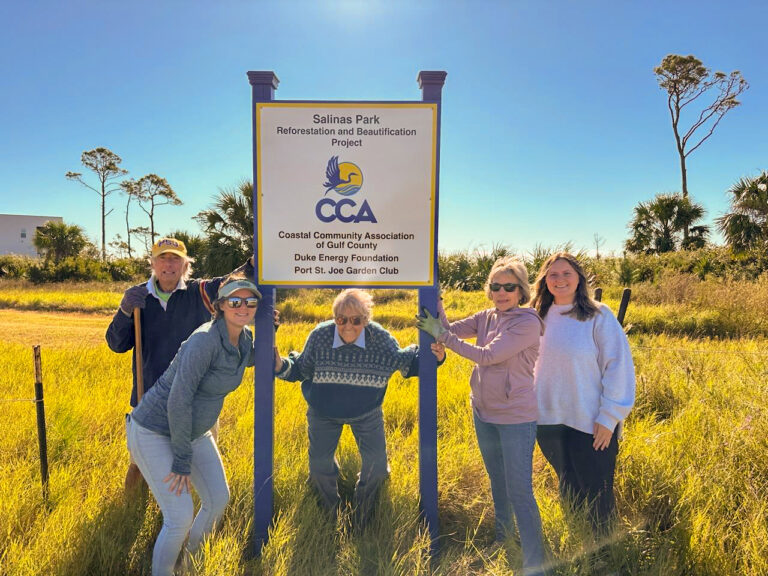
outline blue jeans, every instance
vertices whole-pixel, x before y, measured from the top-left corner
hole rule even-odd
[[[511,512],[514,513],[520,537],[523,554],[523,565],[525,574],[543,573],[544,553],[542,529],[539,509],[533,493],[532,476],[532,462],[536,433],[536,421],[518,424],[493,424],[484,422],[474,413],[474,422],[479,446],[490,480],[495,512],[496,535],[497,539],[502,539],[513,533],[514,529]]]
[[[344,424],[350,426],[361,456],[361,468],[355,488],[354,499],[357,519],[364,524],[368,519],[381,483],[389,475],[382,409],[379,407],[363,415],[352,418],[330,418],[320,415],[310,407],[307,411],[309,446],[309,481],[319,494],[322,504],[329,510],[335,510],[339,503],[337,481],[339,469],[335,454]]]
[[[152,576],[172,575],[176,561],[185,540],[189,536],[187,548],[191,554],[196,551],[205,536],[210,533],[227,506],[230,495],[220,455],[209,431],[192,442],[193,453],[190,480],[201,499],[201,508],[195,517],[192,496],[188,493],[177,494],[169,491],[169,484],[162,481],[170,472],[173,459],[169,437],[151,431],[130,420],[130,414],[126,419],[127,444],[132,457],[141,471],[163,514],[163,525],[154,547],[152,562]]]

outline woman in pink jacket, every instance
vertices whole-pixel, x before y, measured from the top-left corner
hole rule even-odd
[[[526,266],[517,259],[505,256],[494,263],[484,289],[495,306],[458,321],[448,324],[442,304],[438,304],[439,320],[426,313],[418,322],[418,327],[433,336],[440,344],[475,363],[470,382],[474,423],[479,446],[490,480],[495,512],[496,539],[502,541],[514,532],[513,511],[522,544],[524,574],[544,574],[544,553],[540,515],[532,485],[532,459],[536,435],[537,401],[533,383],[533,371],[544,326],[535,310],[519,306],[531,300]],[[475,345],[462,341],[470,338],[476,338]]]

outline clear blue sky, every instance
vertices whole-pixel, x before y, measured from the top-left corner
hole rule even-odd
[[[93,240],[100,236],[100,212],[96,194],[64,178],[66,171],[81,171],[81,152],[104,145],[120,155],[132,178],[153,172],[167,178],[185,205],[158,209],[157,229],[199,231],[191,217],[209,205],[220,187],[230,187],[252,175],[250,87],[245,76],[248,70],[274,70],[280,79],[277,99],[419,100],[416,74],[421,70],[448,71],[443,97],[439,245],[443,250],[464,250],[504,244],[520,251],[572,241],[577,248],[592,249],[595,232],[606,240],[602,251],[621,250],[634,205],[658,193],[680,190],[679,168],[664,93],[659,89],[652,71],[668,53],[693,54],[714,70],[740,70],[751,86],[738,108],[727,115],[712,138],[688,159],[691,197],[705,205],[709,220],[728,210],[727,189],[740,177],[768,169],[768,53],[765,42],[766,0],[690,1],[541,0],[456,2],[443,0],[348,2],[146,0],[30,1],[0,3],[0,213],[57,215],[82,226]],[[123,229],[124,199],[116,193],[107,202],[115,211],[107,220],[108,240]],[[145,224],[143,213],[134,212],[131,225]]]

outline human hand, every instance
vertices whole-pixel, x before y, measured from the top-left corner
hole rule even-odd
[[[274,372],[277,373],[281,371],[283,365],[283,361],[281,357],[278,349],[276,345],[274,348],[274,358],[275,362],[274,367]]]
[[[596,450],[603,450],[608,447],[612,438],[613,432],[606,427],[598,423],[595,423],[593,433],[593,448]]]
[[[254,267],[255,263],[255,259],[252,254],[245,263],[239,270],[243,272],[247,279],[251,281],[255,281],[255,272]]]
[[[446,353],[445,349],[445,345],[439,342],[434,342],[430,345],[433,353],[436,357],[439,362],[441,362],[445,359]]]
[[[447,331],[445,327],[442,324],[439,318],[432,316],[427,309],[423,307],[422,312],[425,316],[416,316],[416,326],[421,330],[429,334],[437,340],[441,334]]]
[[[146,284],[141,284],[130,287],[126,290],[120,304],[120,309],[125,315],[129,317],[133,314],[133,310],[136,308],[144,309],[148,292]]]
[[[273,321],[274,329],[275,333],[276,333],[281,323],[280,320],[280,315],[279,311],[275,308],[273,312]]]
[[[185,491],[189,494],[191,485],[190,482],[190,476],[186,475],[178,474],[171,472],[163,480],[164,484],[170,482],[169,489],[170,492],[175,492],[178,497]]]

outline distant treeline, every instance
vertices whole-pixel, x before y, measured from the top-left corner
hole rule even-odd
[[[727,247],[713,247],[656,254],[627,254],[620,256],[589,256],[584,252],[575,251],[570,244],[551,248],[540,246],[529,252],[518,253],[504,246],[496,246],[490,251],[440,253],[438,261],[441,286],[459,290],[472,291],[482,289],[494,261],[501,256],[516,255],[525,263],[529,274],[529,281],[533,283],[544,261],[552,254],[559,251],[566,251],[576,254],[585,267],[593,286],[631,286],[638,283],[653,283],[670,274],[691,274],[702,280],[716,278],[735,280],[756,280],[768,270],[768,253],[756,250],[736,253]]]
[[[701,280],[721,278],[731,280],[756,280],[768,270],[768,253],[758,250],[737,253],[726,247],[712,247],[695,250],[684,250],[661,254],[632,254],[596,257],[576,252],[590,275],[593,286],[630,286],[640,283],[653,283],[670,274],[690,274]],[[65,258],[57,262],[36,258],[8,255],[0,257],[0,278],[29,280],[35,283],[70,281],[140,281],[149,277],[149,266],[146,259],[113,259],[103,262],[96,258],[83,255]],[[446,288],[467,291],[481,290],[494,261],[501,256],[516,255],[524,261],[529,273],[529,281],[534,282],[542,263],[553,253],[560,250],[574,251],[570,245],[547,248],[539,246],[530,252],[518,253],[505,246],[494,246],[490,251],[481,250],[457,252],[441,252],[438,257],[440,284]],[[223,274],[215,259],[201,257],[195,262],[193,276],[198,277],[211,277]],[[232,269],[243,262],[233,258]]]

